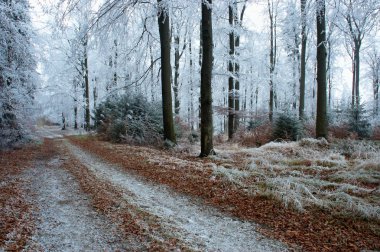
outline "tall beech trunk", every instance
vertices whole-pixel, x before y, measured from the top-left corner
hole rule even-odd
[[[175,49],[174,58],[174,72],[175,70],[174,77],[173,91],[174,93],[174,102],[175,114],[178,115],[179,115],[180,109],[179,90],[179,63],[180,59],[179,44],[180,40],[178,34],[177,34],[174,39],[174,51]]]
[[[229,74],[228,83],[228,138],[230,141],[233,137],[234,132],[235,112],[235,103],[234,101],[235,97],[234,68],[234,64],[235,46],[234,23],[234,12],[232,4],[230,4],[229,7],[229,23],[230,27],[229,40],[229,53],[228,70]]]
[[[274,76],[276,60],[276,19],[273,1],[269,0],[268,1],[268,9],[270,21],[270,55],[269,53],[270,59],[270,76],[269,85],[270,89],[269,102],[269,119],[271,123],[273,120],[274,106],[278,107],[277,106],[277,96],[274,89]]]
[[[325,0],[317,0],[318,6],[316,15],[317,17],[317,79],[317,106],[316,129],[316,137],[318,138],[323,137],[327,139],[328,135],[327,107],[327,100],[326,87],[327,89],[326,80],[326,49],[325,45],[326,37],[325,14]]]
[[[300,70],[300,91],[299,112],[299,116],[300,120],[304,120],[305,99],[305,88],[306,66],[306,47],[307,43],[306,28],[306,0],[301,0],[301,22],[302,26],[301,35],[301,49]]]
[[[164,135],[164,139],[176,143],[176,137],[174,127],[172,105],[171,82],[171,73],[170,52],[171,48],[170,43],[170,34],[169,17],[169,13],[165,13],[165,9],[162,5],[162,0],[157,0],[158,4],[158,22],[160,39],[161,51],[161,70],[162,92],[162,101],[163,117]]]
[[[201,150],[200,157],[204,157],[215,154],[213,147],[213,129],[212,106],[212,79],[213,57],[213,47],[212,24],[212,0],[204,0],[202,3],[202,29],[203,51],[202,55],[201,78]]]
[[[89,81],[88,60],[88,56],[87,49],[88,39],[87,34],[84,38],[83,43],[83,47],[84,51],[83,58],[82,67],[84,82],[84,89],[85,109],[85,122],[84,129],[87,131],[91,130],[90,129],[90,101],[89,96],[90,92]]]

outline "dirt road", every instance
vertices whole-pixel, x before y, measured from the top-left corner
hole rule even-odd
[[[28,251],[40,250],[45,251],[145,251],[151,249],[153,244],[164,243],[168,240],[176,240],[174,247],[160,247],[160,250],[213,251],[283,251],[288,250],[284,244],[265,237],[256,231],[256,224],[231,217],[211,207],[202,205],[199,200],[178,194],[163,185],[150,183],[121,169],[117,165],[110,164],[74,145],[64,138],[59,130],[52,127],[39,129],[37,132],[38,136],[52,139],[50,148],[56,148],[53,156],[37,159],[32,166],[19,176],[24,179],[29,190],[34,192],[30,199],[38,210],[34,213],[36,220],[36,227],[25,248]],[[155,222],[145,221],[133,222],[145,234],[145,239],[133,234],[125,235],[120,229],[126,223],[118,223],[118,218],[111,220],[107,214],[95,209],[93,195],[84,192],[78,180],[78,175],[74,176],[64,165],[68,163],[86,171],[88,175],[96,178],[86,187],[94,188],[103,183],[108,184],[108,190],[121,191],[121,196],[118,200],[117,206],[134,209],[129,215],[133,216],[141,212],[147,216],[154,217]],[[153,229],[161,231],[149,233],[150,225],[160,226]]]

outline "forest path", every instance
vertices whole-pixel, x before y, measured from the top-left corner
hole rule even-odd
[[[26,247],[26,251],[135,251],[140,246],[137,240],[125,240],[118,232],[116,225],[110,222],[107,218],[96,211],[91,204],[91,200],[88,195],[82,192],[78,183],[72,175],[67,170],[63,169],[62,164],[67,157],[61,154],[52,158],[37,160],[34,166],[27,170],[22,176],[29,181],[28,186],[34,194],[29,196],[38,209],[35,213],[36,221],[36,229]]]
[[[187,197],[173,192],[165,186],[159,185],[154,185],[122,170],[115,165],[109,164],[97,157],[75,146],[65,139],[60,139],[61,144],[65,146],[69,153],[74,157],[101,181],[109,183],[123,191],[123,197],[125,201],[139,209],[157,217],[161,226],[169,236],[174,237],[184,243],[188,247],[195,250],[210,251],[283,251],[287,250],[286,246],[276,241],[267,238],[257,232],[255,224],[230,217],[213,208],[204,206]]]

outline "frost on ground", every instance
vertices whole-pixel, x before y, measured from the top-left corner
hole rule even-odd
[[[222,165],[212,167],[215,176],[221,176],[253,194],[262,194],[282,200],[285,205],[294,207],[301,211],[310,206],[317,206],[331,210],[336,214],[351,215],[372,219],[380,220],[380,148],[364,142],[356,142],[346,141],[330,144],[326,140],[304,139],[298,142],[282,143],[270,143],[259,148],[239,150],[239,152],[249,157],[250,162],[243,166],[226,168]],[[230,154],[228,150],[221,153],[221,157],[226,157]]]
[[[78,183],[75,180],[68,172],[61,167],[62,160],[56,157],[48,161],[40,161],[34,165],[35,167],[25,172],[24,176],[30,179],[30,186],[35,195],[33,198],[39,210],[36,214],[37,219],[36,230],[26,247],[26,251],[34,251],[38,250],[47,251],[102,251],[133,250],[137,245],[128,240],[124,240],[119,236],[115,226],[110,223],[101,215],[95,211],[92,207],[88,197],[80,191]]]
[[[36,137],[36,139],[41,139],[46,138],[51,139],[58,138],[62,138],[63,136],[78,135],[84,135],[88,134],[83,128],[75,129],[67,127],[65,130],[62,130],[61,127],[53,126],[35,126],[33,132]]]
[[[124,172],[117,167],[106,163],[100,160],[67,142],[66,145],[73,155],[79,160],[100,179],[110,182],[123,190],[125,199],[131,204],[158,217],[162,226],[168,234],[175,237],[183,242],[189,247],[196,250],[219,251],[282,251],[287,250],[285,246],[277,241],[271,240],[256,232],[256,225],[249,222],[243,222],[224,215],[215,209],[199,205],[193,202],[186,197],[174,193],[162,186],[158,185],[153,185]],[[163,239],[159,237],[153,237],[156,239]]]

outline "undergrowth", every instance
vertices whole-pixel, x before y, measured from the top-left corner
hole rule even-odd
[[[272,142],[259,148],[244,150],[249,154],[251,162],[242,170],[227,168],[221,166],[213,167],[214,175],[222,176],[229,181],[234,182],[238,187],[248,188],[251,193],[267,196],[282,201],[285,206],[294,208],[302,212],[307,208],[316,206],[338,215],[349,216],[380,221],[380,152],[378,147],[368,142],[359,141],[355,142],[349,141],[338,141],[330,144],[324,139],[319,140],[306,138],[297,142],[281,143]]]

